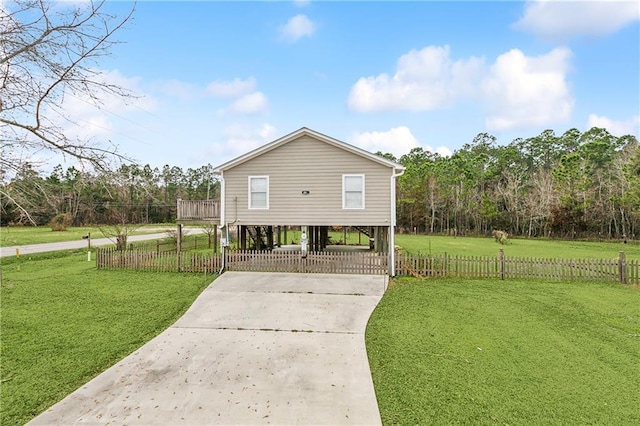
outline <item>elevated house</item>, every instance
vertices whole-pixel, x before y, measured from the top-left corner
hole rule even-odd
[[[291,226],[300,227],[307,232],[310,251],[322,251],[328,243],[328,231],[330,226],[343,226],[356,227],[372,238],[374,251],[389,254],[389,273],[394,276],[394,229],[396,218],[396,178],[404,172],[404,167],[394,162],[305,127],[214,168],[221,180],[220,204],[180,200],[178,207],[178,223],[198,223],[203,221],[221,225],[225,237],[230,226],[238,226],[239,248],[246,249],[248,236],[258,249],[268,249],[278,245],[282,229]]]

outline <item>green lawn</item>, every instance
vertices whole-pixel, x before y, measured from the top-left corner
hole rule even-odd
[[[381,412],[385,423],[412,424],[510,423],[515,424],[627,424],[640,423],[640,368],[640,288],[601,284],[449,279],[443,280],[400,279],[390,288],[373,315],[367,331],[367,346]],[[153,273],[96,270],[83,251],[58,252],[2,259],[1,313],[1,391],[0,423],[21,425],[165,329],[184,312],[212,278],[197,274]],[[427,254],[430,243],[432,253],[475,254],[483,250],[500,248],[490,239],[412,236],[399,236],[399,242]],[[559,256],[573,249],[581,251],[580,257],[616,256],[619,243],[578,243],[514,239],[504,248],[522,247],[529,255],[547,245],[545,257]],[[637,246],[627,245],[627,257],[638,256]]]
[[[507,244],[501,245],[491,238],[412,235],[397,234],[395,244],[410,253],[437,254],[447,253],[451,255],[486,256],[496,256],[501,248],[506,256],[521,257],[586,259],[617,258],[620,251],[625,251],[627,259],[640,259],[640,244],[623,244],[619,242],[601,242],[571,241],[540,239],[509,239]]]
[[[640,259],[640,243],[624,244],[617,242],[592,242],[537,239],[509,239],[507,244],[501,246],[491,238],[412,235],[397,234],[395,244],[410,253],[438,254],[447,253],[451,255],[496,256],[500,248],[504,249],[506,256],[521,257],[573,258],[587,259],[615,258],[621,250],[625,252],[628,259]],[[98,227],[72,227],[62,232],[54,232],[48,227],[1,227],[0,232],[0,245],[7,246],[78,240],[91,231],[92,238],[103,238]],[[347,244],[357,244],[368,245],[368,236],[351,231],[347,236]],[[154,228],[161,227],[171,230],[176,228],[171,224],[142,225],[134,234],[159,232]],[[300,231],[288,230],[287,241],[282,244],[300,243]],[[344,244],[344,232],[329,232],[333,243]],[[231,246],[236,246],[233,240]],[[188,235],[188,227],[185,233]],[[135,245],[140,246],[142,242]]]
[[[541,239],[509,239],[507,244],[502,245],[489,237],[463,237],[396,234],[396,245],[409,253],[440,254],[476,256],[497,256],[500,249],[504,250],[506,256],[521,257],[578,259],[588,259],[617,258],[620,251],[625,251],[627,259],[640,259],[640,245],[637,241],[629,244],[623,244],[619,242],[604,242],[572,241]],[[346,242],[350,245],[360,244],[368,246],[368,236],[356,232],[348,232]],[[300,231],[288,230],[286,245],[292,242],[300,244]],[[344,244],[344,232],[329,232],[333,244]]]
[[[52,231],[50,227],[46,226],[33,227],[31,226],[22,226],[18,227],[0,227],[0,245],[4,246],[25,245],[57,242],[79,240],[90,232],[92,238],[105,238],[99,227],[70,227],[65,231]],[[164,228],[168,230],[174,230],[176,225],[166,224],[153,224],[151,225],[142,225],[133,232],[133,235],[163,232],[157,228]]]
[[[87,262],[85,253],[55,252],[2,260],[2,284],[0,292],[2,314],[0,320],[2,335],[1,349],[2,353],[1,389],[2,399],[0,420],[3,425],[23,424],[149,340],[174,322],[191,304],[213,277],[199,274],[151,273],[95,270],[95,262]]]
[[[400,279],[391,286],[369,320],[366,337],[368,353],[383,424],[610,424],[623,425],[640,424],[640,290],[622,285],[484,280],[428,280]]]

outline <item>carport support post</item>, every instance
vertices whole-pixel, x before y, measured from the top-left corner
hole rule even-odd
[[[378,244],[378,251],[381,253],[386,253],[387,251],[388,243],[388,239],[386,229],[385,227],[378,227],[378,237],[376,237],[380,240]]]
[[[319,226],[314,226],[313,229],[313,251],[315,252],[319,252],[320,239]]]
[[[380,247],[380,238],[379,227],[377,226],[375,227],[374,228],[374,234],[373,232],[374,238],[374,252],[378,253],[381,252]]]
[[[273,226],[269,225],[267,229],[267,242],[268,248],[269,250],[273,250],[274,246],[273,229]]]
[[[329,230],[328,226],[325,226],[321,227],[321,250],[325,250],[328,244],[328,240],[329,238],[328,236]]]
[[[246,250],[246,244],[247,230],[245,225],[240,225],[239,228],[240,237],[239,235],[240,245],[240,249],[244,251]]]

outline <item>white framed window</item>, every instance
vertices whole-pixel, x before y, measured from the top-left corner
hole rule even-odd
[[[365,209],[365,176],[362,174],[349,174],[347,175],[343,175],[342,190],[343,188],[343,209]]]
[[[269,176],[248,176],[248,209],[269,209]]]

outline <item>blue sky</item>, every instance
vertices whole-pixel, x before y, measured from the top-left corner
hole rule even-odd
[[[483,131],[496,136],[500,144],[510,143],[514,138],[534,136],[549,128],[560,134],[574,126],[583,132],[592,126],[605,127],[614,135],[639,134],[640,58],[639,2],[474,2],[343,2],[323,1],[301,2],[268,1],[258,2],[160,2],[142,1],[137,4],[133,20],[116,37],[122,42],[99,64],[109,78],[133,90],[141,97],[126,105],[108,99],[100,112],[90,108],[86,102],[70,101],[69,112],[78,116],[84,135],[110,140],[142,164],[199,167],[208,163],[215,166],[304,126],[369,150],[390,152],[399,157],[417,145],[447,156]],[[126,2],[109,2],[109,11],[121,12],[132,6]]]

